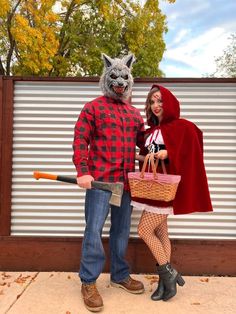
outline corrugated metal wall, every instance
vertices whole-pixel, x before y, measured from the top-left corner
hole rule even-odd
[[[101,93],[97,82],[73,82],[21,81],[15,83],[14,96],[13,173],[12,200],[12,218],[11,235],[53,236],[82,236],[84,228],[84,190],[80,189],[74,185],[44,180],[35,181],[32,176],[33,171],[37,170],[57,174],[75,176],[75,172],[71,157],[72,153],[73,128],[82,107],[86,102],[100,95]],[[184,216],[169,216],[169,229],[171,238],[203,239],[236,239],[236,114],[236,86],[232,83],[185,83],[175,82],[162,84],[170,89],[177,97],[181,103],[181,116],[190,120],[198,125],[204,133],[205,162],[213,205],[214,213],[182,215]],[[144,101],[151,84],[136,82],[133,91],[133,104],[143,113]],[[137,237],[136,231],[140,213],[134,210],[132,218],[131,237]],[[109,217],[104,229],[104,236],[108,236],[109,222]]]

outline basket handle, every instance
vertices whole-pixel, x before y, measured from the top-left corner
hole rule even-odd
[[[164,161],[165,160],[161,160],[161,166],[164,174],[167,174],[166,167]],[[156,158],[155,166],[156,168],[156,170],[160,159]],[[153,159],[155,157],[157,153],[154,153]]]
[[[157,158],[156,161],[154,161],[155,153],[150,153],[146,155],[144,161],[140,175],[140,178],[144,178],[144,175],[147,164],[150,159],[153,175],[154,179],[156,178],[157,174],[157,167],[160,159]],[[161,164],[164,175],[165,174],[167,173],[166,170],[165,163],[164,165],[164,160],[161,160]]]
[[[144,161],[141,171],[140,176],[140,178],[144,178],[144,173],[148,162],[151,154],[150,153],[146,155]]]

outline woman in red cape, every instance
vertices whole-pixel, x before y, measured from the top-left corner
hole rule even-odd
[[[143,211],[139,224],[138,229],[139,236],[143,239],[151,251],[157,263],[157,271],[159,275],[159,282],[156,290],[151,297],[154,300],[167,300],[173,297],[177,293],[176,284],[184,285],[184,281],[181,275],[170,265],[171,246],[168,234],[167,220],[168,214],[186,214],[196,212],[209,212],[213,210],[212,208],[203,158],[203,138],[201,130],[193,123],[185,119],[180,118],[180,110],[179,101],[169,90],[162,86],[154,84],[149,92],[146,101],[145,110],[147,118],[147,122],[150,127],[145,131],[145,146],[141,149],[137,159],[142,162],[146,154],[151,152],[155,153],[155,157],[164,160],[167,168],[167,173],[172,174],[181,175],[181,180],[174,201],[168,202],[144,199],[132,197],[132,206]]]

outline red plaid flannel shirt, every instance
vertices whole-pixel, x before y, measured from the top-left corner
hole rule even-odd
[[[101,96],[86,104],[80,114],[74,130],[74,134],[73,151],[74,149],[73,161],[76,168],[78,177],[88,174],[92,175],[97,181],[118,182],[124,182],[124,188],[128,191],[128,182],[127,173],[133,171],[135,167],[135,151],[136,145],[141,147],[143,143],[143,139],[144,123],[139,111],[128,103],[119,101],[103,96]]]

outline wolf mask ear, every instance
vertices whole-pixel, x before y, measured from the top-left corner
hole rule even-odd
[[[104,62],[105,67],[108,68],[112,65],[113,59],[106,55],[107,54],[102,53],[102,58]]]
[[[130,68],[131,68],[132,64],[135,62],[135,58],[133,54],[131,54],[129,55],[124,57],[122,60],[127,67]]]
[[[130,54],[130,55],[123,57],[122,62],[129,68],[131,68],[132,64],[135,62],[135,58],[133,54]],[[112,64],[114,60],[110,57],[103,53],[102,54],[102,58],[104,62],[106,68],[109,68]]]

